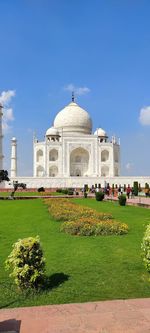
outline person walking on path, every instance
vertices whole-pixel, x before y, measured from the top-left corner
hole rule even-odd
[[[131,191],[130,185],[129,184],[126,190],[127,198],[129,199]]]

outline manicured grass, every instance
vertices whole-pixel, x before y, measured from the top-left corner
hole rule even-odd
[[[15,197],[22,196],[20,197],[24,196],[22,197],[27,196],[42,196],[57,195],[62,195],[62,193],[54,192],[41,192],[35,191],[37,192],[20,191],[16,191],[15,193]],[[0,192],[0,197],[9,197],[12,191],[8,191],[10,192]]]
[[[150,297],[150,282],[148,282],[149,275],[145,270],[142,262],[140,246],[145,227],[150,221],[150,210],[142,208],[129,206],[123,207],[117,205],[117,203],[103,202],[97,202],[93,199],[74,199],[74,202],[89,206],[100,211],[112,213],[116,219],[128,224],[130,229],[128,235],[122,236],[77,237],[62,233],[59,231],[61,223],[53,221],[49,214],[46,206],[41,199],[36,200],[7,201],[0,201],[0,307],[12,307],[62,303],[94,301],[96,300],[117,299],[144,297]],[[19,293],[4,268],[4,262],[11,250],[12,243],[21,238],[40,235],[41,241],[46,259],[47,274],[50,278],[50,283],[51,287],[46,291],[40,294],[26,295]]]

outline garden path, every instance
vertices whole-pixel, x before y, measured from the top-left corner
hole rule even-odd
[[[5,332],[30,333],[150,333],[150,298],[145,299],[121,300],[75,304],[53,305],[25,308],[4,309],[0,310],[0,332]]]

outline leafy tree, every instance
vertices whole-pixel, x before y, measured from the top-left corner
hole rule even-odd
[[[0,183],[4,181],[9,181],[10,180],[8,176],[8,171],[6,170],[0,170]]]
[[[26,189],[26,184],[22,183],[18,183],[18,181],[14,181],[16,182],[13,182],[14,189],[11,194],[10,197],[13,198],[15,193],[16,192],[18,188]]]

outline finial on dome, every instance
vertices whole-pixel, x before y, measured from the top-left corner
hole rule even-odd
[[[74,102],[75,101],[74,90],[72,93],[72,102]]]

